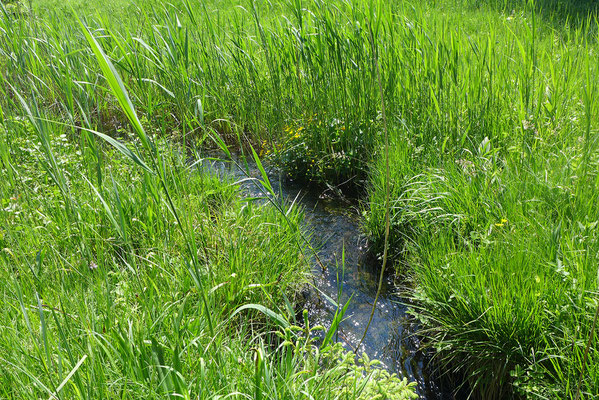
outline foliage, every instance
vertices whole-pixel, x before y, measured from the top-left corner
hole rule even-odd
[[[154,125],[145,114],[138,113],[126,84],[91,32],[81,22],[81,28],[89,45],[84,47],[87,60],[101,66],[94,80],[109,86],[101,104],[123,118],[110,130],[98,131],[104,110],[98,103],[85,105],[68,94],[82,83],[62,75],[59,81],[66,93],[55,100],[44,96],[47,85],[27,90],[5,77],[12,72],[3,64],[0,109],[0,275],[0,362],[0,398],[160,398],[171,397],[216,399],[226,397],[355,399],[373,395],[399,399],[414,398],[412,385],[373,366],[369,361],[357,363],[337,345],[315,346],[306,320],[305,331],[291,325],[295,317],[296,295],[306,281],[308,272],[300,223],[301,211],[284,203],[274,205],[243,197],[234,183],[217,177],[207,169],[189,166],[188,149],[166,134],[172,126]],[[25,43],[28,37],[14,28],[38,22],[4,19],[2,28],[20,36],[2,36],[0,40]],[[276,337],[277,333],[300,344],[290,349]],[[39,53],[12,53],[8,63],[23,55],[37,57]],[[317,350],[325,357],[312,356]]]
[[[599,117],[596,13],[588,2],[443,0],[416,2],[290,0],[278,2],[220,0],[157,2],[153,0],[97,2],[38,0],[18,18],[7,12],[0,13],[0,173],[0,241],[2,268],[1,356],[11,366],[0,374],[5,397],[39,397],[58,388],[78,397],[159,397],[174,392],[208,398],[237,393],[275,397],[290,381],[278,381],[283,363],[269,341],[246,343],[251,334],[268,332],[268,320],[254,306],[232,316],[240,308],[254,303],[291,320],[298,272],[303,270],[298,210],[276,209],[243,200],[235,190],[212,177],[186,168],[186,145],[208,144],[210,138],[240,149],[252,144],[285,168],[291,177],[329,184],[369,182],[364,226],[376,251],[382,248],[385,182],[381,141],[380,106],[374,59],[378,59],[391,138],[391,250],[398,268],[409,275],[415,314],[440,363],[464,376],[474,395],[487,399],[507,397],[576,398],[578,377],[583,377],[582,397],[593,398],[599,391],[597,333],[590,335],[597,299],[597,133]],[[325,394],[327,368],[323,367],[293,389],[289,396],[339,397],[346,394],[334,384]],[[254,381],[258,359],[266,360],[271,372]],[[309,346],[292,355],[299,359],[314,350]],[[88,30],[64,21],[75,21],[74,10]],[[590,336],[589,360],[583,365],[585,346]],[[37,387],[13,385],[20,381],[35,382]]]

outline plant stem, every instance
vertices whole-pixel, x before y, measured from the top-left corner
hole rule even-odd
[[[377,290],[370,314],[368,322],[363,335],[355,350],[356,354],[366,336],[373,318],[377,303],[382,290],[382,287],[388,256],[390,225],[390,178],[389,155],[389,144],[387,120],[386,115],[384,97],[380,68],[378,60],[378,54],[374,44],[374,39],[372,31],[372,26],[369,19],[368,21],[369,35],[374,58],[377,78],[381,104],[381,109],[384,128],[385,176],[385,232],[383,257]]]

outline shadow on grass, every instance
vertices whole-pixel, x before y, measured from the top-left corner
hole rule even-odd
[[[599,18],[599,0],[535,0],[534,4],[539,16],[548,21],[557,24],[562,25],[567,23],[573,26],[584,23],[590,18]],[[507,10],[519,10],[530,9],[531,0],[485,0],[485,2],[493,6]]]

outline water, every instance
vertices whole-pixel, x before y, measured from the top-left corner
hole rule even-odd
[[[341,200],[328,197],[305,186],[285,180],[277,170],[269,169],[268,175],[274,191],[288,201],[294,201],[304,209],[304,222],[306,230],[311,233],[311,243],[318,253],[320,261],[327,267],[324,271],[314,258],[313,272],[315,289],[310,287],[306,296],[311,325],[320,324],[329,327],[336,308],[321,292],[343,305],[352,297],[344,319],[339,328],[337,338],[348,350],[354,350],[360,341],[366,327],[377,290],[381,261],[368,256],[366,249],[367,241],[361,233],[359,215],[351,205]],[[443,391],[427,370],[427,363],[419,350],[418,338],[414,334],[415,328],[407,315],[407,307],[398,295],[391,274],[385,280],[368,333],[360,348],[360,355],[363,351],[372,359],[379,359],[387,369],[418,383],[417,392],[422,400],[443,400],[453,398]],[[235,164],[217,160],[203,159],[201,166],[215,173],[227,175],[241,181],[240,185],[248,196],[264,196],[259,183],[246,177],[262,178],[254,163],[244,163],[236,159],[237,165],[244,165],[244,172]],[[345,257],[345,267],[341,268],[343,250]]]

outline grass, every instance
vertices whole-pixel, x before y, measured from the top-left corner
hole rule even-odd
[[[536,173],[513,166],[486,169],[487,159],[478,160],[465,171],[461,165],[445,165],[443,169],[430,169],[410,179],[397,199],[394,217],[398,243],[402,241],[401,268],[409,273],[416,285],[410,296],[416,301],[414,311],[427,330],[423,333],[438,352],[438,361],[466,377],[466,381],[484,398],[506,398],[514,388],[523,396],[558,398],[567,393],[574,398],[578,377],[585,372],[583,392],[591,399],[597,391],[597,352],[593,354],[585,367],[580,364],[596,308],[597,273],[594,236],[586,234],[595,221],[596,196],[588,193],[583,204],[577,204],[573,193],[564,192],[562,182],[545,181],[545,171],[556,170],[543,164]]]
[[[27,121],[7,121],[8,130],[3,130],[2,144],[6,145],[10,137],[9,160],[16,177],[14,184],[2,183],[2,304],[0,340],[2,344],[2,398],[156,398],[173,397],[214,398],[220,396],[263,398],[297,398],[302,393],[325,398],[337,398],[355,385],[348,398],[367,398],[378,391],[375,383],[397,391],[397,399],[410,393],[405,382],[393,379],[369,363],[356,365],[338,345],[320,347],[311,341],[310,326],[295,327],[304,321],[295,321],[295,294],[307,277],[306,265],[296,244],[301,213],[295,208],[284,218],[275,208],[242,199],[232,182],[224,182],[197,169],[189,169],[181,149],[158,143],[168,166],[168,188],[181,222],[202,248],[197,250],[198,268],[191,266],[184,239],[154,177],[99,143],[97,152],[92,151],[92,137],[83,135],[81,145],[57,129],[50,132],[52,152],[67,182],[70,195],[67,199],[42,165],[39,145]],[[262,313],[273,314],[285,322],[284,328],[277,325]],[[101,184],[94,157],[103,157]]]
[[[158,397],[171,393],[204,398],[239,393],[239,397],[344,397],[349,384],[368,382],[360,397],[403,383],[376,369],[367,375],[337,348],[316,349],[305,331],[289,340],[294,322],[298,273],[306,273],[299,222],[302,213],[248,202],[230,185],[185,165],[189,148],[219,145],[256,152],[283,167],[291,178],[334,187],[367,189],[364,226],[375,252],[384,249],[385,212],[390,211],[389,250],[399,272],[407,276],[415,314],[437,362],[480,398],[595,398],[599,392],[597,333],[592,327],[597,303],[597,142],[598,116],[597,10],[593,2],[443,0],[415,2],[289,0],[277,2],[219,0],[159,2],[114,0],[100,4],[37,0],[26,4],[3,6],[0,21],[0,92],[2,224],[0,234],[3,268],[2,358],[9,366],[0,376],[5,397],[35,397],[60,387],[70,397]],[[391,180],[386,180],[385,149],[389,150]],[[386,207],[386,183],[390,183],[390,210]],[[384,146],[384,124],[389,133],[390,147]],[[38,383],[24,387],[12,384],[24,380]],[[330,354],[330,363],[321,360],[319,354]],[[388,120],[383,124],[382,103]]]
[[[2,269],[1,358],[0,391],[3,398],[224,398],[330,398],[365,399],[380,396],[402,399],[413,398],[412,385],[381,369],[365,357],[357,360],[338,344],[314,342],[312,332],[323,327],[310,327],[308,319],[296,321],[297,293],[308,279],[300,225],[301,212],[282,203],[275,207],[242,197],[232,182],[223,181],[201,169],[189,167],[187,149],[171,141],[164,124],[150,125],[147,114],[140,118],[123,79],[92,33],[81,22],[82,50],[91,66],[99,65],[94,82],[102,81],[103,104],[88,103],[88,110],[69,90],[90,84],[59,77],[53,82],[26,90],[5,76],[11,69],[3,69],[3,91],[0,154],[3,180],[0,187],[3,208],[0,235]],[[2,40],[24,43],[29,37],[18,29],[51,28],[37,23],[32,15],[4,13]],[[107,108],[119,116],[121,126],[109,132],[100,120]],[[66,88],[68,92],[53,101],[47,91]],[[42,50],[20,54],[41,61]]]
[[[598,276],[596,238],[592,231],[597,219],[596,204],[597,123],[598,109],[595,54],[597,50],[596,21],[556,29],[533,12],[501,14],[486,9],[459,11],[446,4],[441,17],[433,10],[422,19],[421,43],[425,43],[426,62],[408,70],[417,77],[425,77],[431,87],[429,101],[416,101],[395,131],[392,159],[393,204],[391,242],[398,270],[407,274],[412,284],[413,313],[418,319],[442,370],[455,372],[478,398],[595,398],[599,392],[597,369],[597,337],[593,321],[597,306]],[[370,210],[365,224],[377,248],[383,248],[385,160],[381,155],[373,163],[371,171]],[[487,26],[482,35],[477,30],[481,18]],[[463,28],[456,32],[453,21],[460,20]],[[402,88],[405,97],[413,92]]]

